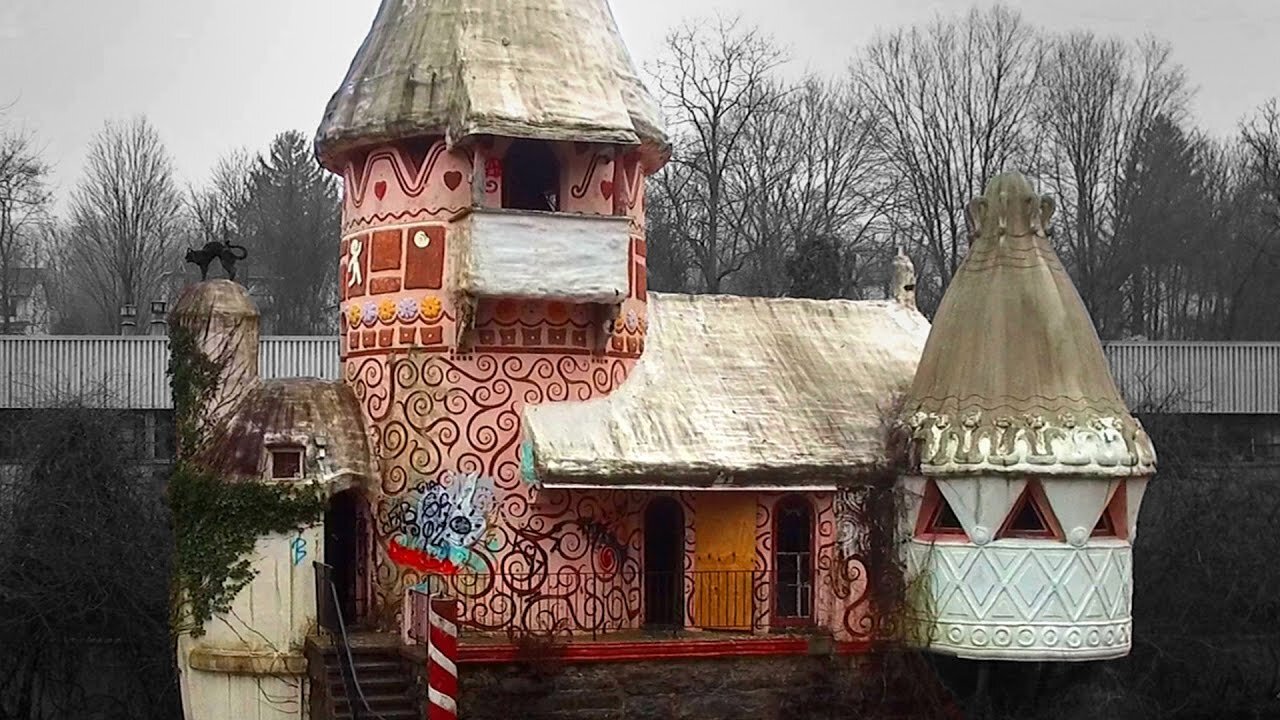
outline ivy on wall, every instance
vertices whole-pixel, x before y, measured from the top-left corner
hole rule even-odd
[[[321,487],[279,483],[241,481],[221,476],[200,460],[208,441],[209,409],[216,396],[225,360],[212,359],[201,349],[196,333],[176,322],[170,332],[169,372],[177,424],[178,456],[167,488],[176,548],[170,600],[170,621],[173,634],[204,635],[204,624],[216,614],[228,612],[236,596],[256,577],[251,554],[259,537],[292,532],[320,521],[326,505]]]

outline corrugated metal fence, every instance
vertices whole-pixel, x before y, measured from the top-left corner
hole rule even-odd
[[[1136,410],[1194,414],[1280,414],[1280,343],[1252,342],[1131,342],[1109,343],[1105,348],[1115,380],[1130,406]]]
[[[100,406],[129,409],[166,409],[172,405],[167,376],[168,346],[166,337],[72,336],[0,337],[0,408],[24,408],[48,406],[79,397]],[[259,363],[261,376],[266,379],[285,377],[315,377],[335,379],[339,376],[338,342],[336,337],[264,337],[261,342]]]
[[[1142,411],[1219,414],[1280,414],[1280,343],[1166,342],[1116,342],[1104,347],[1117,382],[1131,406]],[[21,336],[0,338],[0,408],[40,407],[62,399],[87,396],[112,408],[163,409],[171,405],[166,370],[168,345],[164,337]],[[312,377],[335,379],[339,376],[337,337],[275,337],[263,337],[260,352],[260,371],[263,378]]]

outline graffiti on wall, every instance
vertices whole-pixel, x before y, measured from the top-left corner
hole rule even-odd
[[[307,558],[307,541],[303,536],[299,534],[291,540],[290,547],[292,563],[295,567],[299,565]]]
[[[383,533],[389,537],[389,556],[393,562],[427,573],[455,574],[461,567],[480,571],[484,568],[475,553],[494,539],[490,531],[494,526],[496,508],[494,483],[491,478],[475,473],[448,473],[442,481],[424,482],[394,503],[384,519]]]

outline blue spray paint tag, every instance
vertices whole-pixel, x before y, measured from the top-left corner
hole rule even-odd
[[[292,553],[292,561],[294,566],[301,564],[307,556],[307,540],[299,534],[291,541],[290,545]]]

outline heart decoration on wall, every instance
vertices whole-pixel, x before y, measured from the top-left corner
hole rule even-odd
[[[378,200],[382,200],[386,194],[387,184],[385,180],[380,180],[374,183],[374,193]]]
[[[445,185],[447,186],[450,191],[454,190],[462,183],[462,172],[456,171],[447,171],[443,177]]]
[[[600,183],[600,190],[602,195],[606,200],[611,199],[614,191],[614,183],[610,180],[602,180]]]

